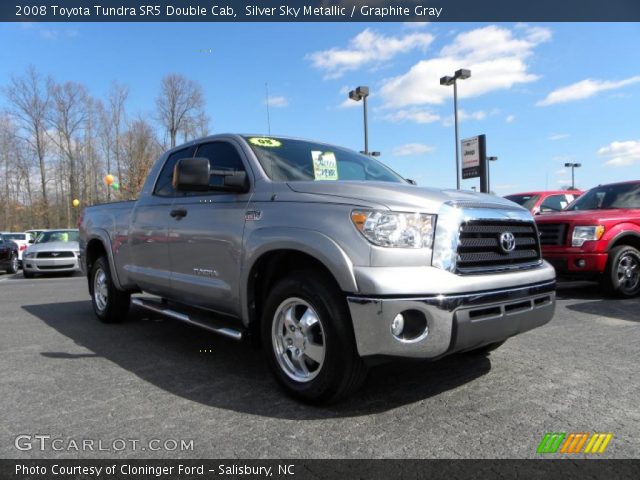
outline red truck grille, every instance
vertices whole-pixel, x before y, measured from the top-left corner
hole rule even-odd
[[[540,223],[537,225],[540,233],[540,243],[543,245],[559,246],[565,244],[567,225],[562,223],[558,224],[552,223]]]
[[[511,221],[470,221],[461,225],[458,249],[457,270],[460,274],[486,271],[525,268],[538,265],[541,259],[539,242],[536,227],[533,222]],[[515,239],[515,247],[509,251],[505,250],[501,244],[501,237],[502,233],[511,233]]]

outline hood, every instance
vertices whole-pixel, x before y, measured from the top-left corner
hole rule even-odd
[[[356,200],[381,204],[392,210],[408,211],[417,210],[429,213],[437,213],[443,204],[467,204],[476,206],[480,204],[496,208],[500,208],[526,210],[516,204],[501,197],[469,191],[449,190],[443,190],[398,183],[369,181],[365,182],[353,181],[326,182],[310,181],[287,182],[290,189],[296,192],[344,198],[350,198]]]
[[[67,242],[57,241],[59,242],[50,242],[34,244],[30,245],[27,250],[28,252],[49,251],[79,251],[79,243],[75,241],[71,241]]]
[[[596,209],[594,210],[587,210],[565,211],[553,213],[541,214],[535,217],[537,223],[542,223],[593,222],[600,222],[611,221],[616,222],[627,221],[631,218],[638,216],[638,209]]]

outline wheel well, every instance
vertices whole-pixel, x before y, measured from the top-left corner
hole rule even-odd
[[[624,234],[617,238],[615,240],[609,247],[609,251],[616,247],[623,245],[628,245],[640,250],[640,236],[636,234],[631,233],[627,234]]]
[[[249,317],[249,327],[253,345],[259,345],[260,337],[260,314],[270,288],[287,274],[297,270],[313,270],[323,275],[340,290],[339,284],[328,268],[320,261],[311,255],[295,250],[278,250],[263,254],[254,264],[248,277],[247,298]]]
[[[90,276],[92,267],[96,260],[102,256],[107,257],[107,253],[105,248],[101,240],[97,239],[92,239],[87,245],[85,252],[85,259],[86,271],[88,280],[88,284],[90,292],[92,293],[92,285],[90,280]]]

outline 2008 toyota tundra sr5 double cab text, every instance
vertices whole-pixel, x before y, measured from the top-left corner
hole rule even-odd
[[[512,336],[547,323],[555,310],[555,271],[541,256],[537,230],[530,212],[498,197],[468,192],[420,188],[374,159],[337,146],[298,139],[218,134],[183,145],[165,153],[152,168],[138,200],[88,207],[81,218],[81,262],[86,272],[95,315],[104,322],[122,322],[131,303],[239,340],[246,336],[261,343],[277,381],[299,399],[314,402],[330,402],[346,396],[359,386],[372,359],[399,357],[435,359],[455,352],[477,350],[488,352]]]

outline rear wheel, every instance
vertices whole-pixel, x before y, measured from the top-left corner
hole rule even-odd
[[[12,274],[18,273],[17,272],[19,268],[19,264],[18,255],[14,254],[13,254],[10,261],[9,268],[7,269],[7,273]]]
[[[117,289],[112,279],[107,259],[101,256],[94,264],[91,273],[91,289],[92,303],[94,311],[99,320],[105,323],[118,323],[125,320],[130,306],[130,294]]]
[[[637,295],[640,291],[640,253],[636,248],[626,245],[622,245],[612,249],[609,253],[608,261],[603,280],[604,287],[612,294],[619,297],[628,298]]]
[[[312,271],[302,271],[291,274],[277,283],[268,295],[262,317],[261,335],[268,362],[276,378],[286,391],[297,398],[312,403],[328,403],[337,401],[347,396],[360,386],[366,375],[366,367],[357,353],[350,315],[342,293],[330,280]]]

